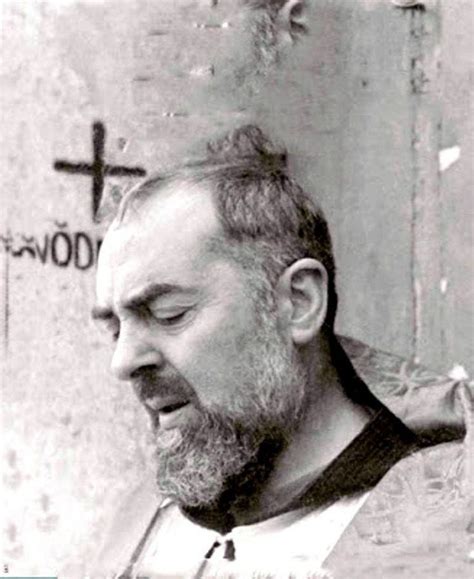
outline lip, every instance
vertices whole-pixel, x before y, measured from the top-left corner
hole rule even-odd
[[[165,429],[174,427],[181,415],[190,405],[190,400],[181,396],[175,396],[157,396],[146,398],[142,402],[152,419],[155,428],[165,428]]]
[[[191,409],[191,405],[189,401],[182,401],[174,404],[162,406],[161,409],[156,412],[157,422],[158,427],[166,430],[168,429],[175,428],[186,421]]]
[[[143,400],[144,405],[151,411],[154,413],[162,413],[166,414],[173,411],[174,407],[182,406],[190,401],[189,400],[179,396],[166,396],[162,397],[158,396],[153,396],[155,397],[150,397]]]

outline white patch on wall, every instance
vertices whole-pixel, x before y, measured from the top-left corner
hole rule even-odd
[[[439,170],[442,172],[446,171],[446,170],[459,160],[460,156],[461,150],[459,146],[454,146],[452,147],[443,149],[439,151]]]
[[[393,4],[398,7],[405,8],[409,8],[417,6],[422,4],[424,3],[418,0],[391,0],[392,4]]]
[[[467,380],[469,377],[468,373],[462,365],[457,364],[456,363],[451,370],[448,375],[451,379],[458,380]]]
[[[193,67],[190,72],[191,76],[200,77],[210,77],[214,75],[214,66],[211,64],[207,65]]]

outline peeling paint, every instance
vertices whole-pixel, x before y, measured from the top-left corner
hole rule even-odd
[[[127,150],[128,146],[128,140],[122,137],[119,137],[117,140],[117,145],[118,149],[122,152],[124,152]]]
[[[214,67],[211,63],[210,65],[199,66],[195,67],[190,71],[190,75],[196,77],[209,77],[214,75],[215,71]]]
[[[438,289],[442,293],[447,290],[447,277],[445,272],[443,250],[440,244],[433,241],[439,238],[442,225],[439,219],[441,212],[441,203],[438,172],[433,173],[432,156],[427,155],[427,151],[433,151],[435,156],[440,148],[441,134],[441,120],[439,108],[433,106],[433,97],[439,86],[441,71],[440,51],[438,50],[439,34],[439,20],[434,12],[415,9],[410,12],[409,47],[406,64],[409,68],[408,87],[411,93],[411,144],[412,166],[411,231],[412,332],[412,355],[426,360],[426,352],[428,340],[438,340],[441,351],[446,338],[441,322],[433,317],[432,304],[442,299],[432,293]],[[433,242],[427,242],[427,234],[432,236]]]
[[[446,171],[446,170],[459,160],[461,152],[461,148],[458,146],[451,147],[440,150],[438,155],[439,161],[439,170],[442,172]]]
[[[223,28],[224,29],[228,28],[231,26],[229,21],[225,21],[221,23],[205,23],[195,22],[193,23],[193,27],[199,29],[219,29]]]
[[[448,374],[448,375],[451,379],[458,380],[466,380],[470,377],[469,376],[467,372],[463,366],[459,364],[455,364]]]
[[[417,358],[418,349],[420,342],[421,338],[422,324],[422,285],[418,279],[414,279],[413,282],[413,351],[415,355],[415,362]]]
[[[165,111],[162,113],[162,117],[170,118],[181,117],[185,117],[190,116],[186,113],[184,112],[166,111]]]
[[[411,77],[410,75],[412,94],[423,94],[427,92],[427,86],[430,82],[428,77],[426,74],[424,69],[422,57],[414,57],[411,61]]]
[[[423,2],[422,2],[418,0],[391,0],[391,3],[396,6],[402,8],[411,8],[423,5]]]

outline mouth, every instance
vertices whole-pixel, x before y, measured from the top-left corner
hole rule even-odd
[[[167,398],[163,399],[157,398],[148,399],[143,402],[152,419],[154,427],[167,429],[177,426],[181,423],[181,415],[186,414],[186,409],[190,407],[190,401],[186,399]]]
[[[188,400],[183,402],[179,402],[165,405],[166,406],[162,406],[158,409],[158,413],[161,414],[167,415],[172,413],[189,404]]]

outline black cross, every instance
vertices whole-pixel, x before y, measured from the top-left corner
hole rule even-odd
[[[89,175],[93,177],[92,188],[92,205],[93,219],[95,220],[103,194],[104,182],[106,176],[145,176],[146,172],[143,168],[137,167],[113,166],[104,163],[104,150],[106,131],[104,124],[100,122],[93,122],[93,129],[92,139],[93,149],[93,161],[91,164],[85,163],[73,163],[62,160],[57,160],[54,164],[54,169],[60,171],[76,174]]]

